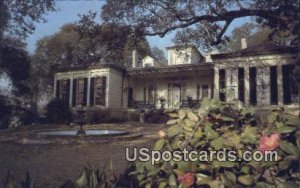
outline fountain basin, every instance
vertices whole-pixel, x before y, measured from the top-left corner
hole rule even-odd
[[[83,136],[116,136],[125,135],[129,133],[128,131],[114,130],[85,130],[85,135],[80,135]],[[38,135],[43,136],[77,136],[77,131],[75,130],[59,130],[55,131],[51,131],[39,132]]]

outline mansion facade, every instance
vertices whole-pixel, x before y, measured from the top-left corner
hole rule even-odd
[[[114,65],[94,64],[92,65],[59,67],[54,77],[54,96],[65,101],[72,107],[83,105],[88,108],[112,108],[133,109],[156,108],[166,108],[197,107],[205,97],[218,99],[229,102],[235,100],[239,100],[247,105],[260,106],[283,105],[290,107],[297,107],[299,98],[296,83],[293,79],[292,72],[295,66],[297,53],[297,48],[276,45],[272,43],[266,43],[247,48],[244,40],[241,50],[230,53],[224,53],[212,54],[205,57],[193,45],[181,46],[176,46],[167,48],[168,60],[168,64],[163,64],[151,56],[147,56],[140,61],[135,50],[132,54],[132,67],[127,69]]]

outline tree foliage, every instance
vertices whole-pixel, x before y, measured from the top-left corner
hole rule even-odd
[[[58,66],[63,64],[67,66],[71,66],[95,64],[116,64],[120,66],[130,66],[132,50],[137,49],[139,54],[143,57],[144,56],[150,54],[150,48],[148,43],[144,36],[134,38],[130,33],[131,28],[127,26],[115,24],[103,24],[101,25],[95,22],[96,13],[90,12],[85,15],[81,15],[79,21],[75,23],[67,24],[61,27],[60,31],[51,36],[47,36],[41,39],[37,43],[37,48],[33,57],[33,67],[36,71],[39,82],[41,92],[50,93],[53,83],[53,76],[55,69]]]
[[[240,0],[203,0],[175,1],[161,0],[147,1],[108,0],[106,5],[102,6],[102,19],[107,22],[111,22],[127,24],[135,28],[135,31],[151,36],[156,35],[163,37],[171,31],[177,30],[179,35],[183,37],[183,42],[195,42],[198,46],[202,45],[207,47],[221,43],[225,32],[234,20],[248,16],[255,17],[257,22],[263,25],[267,25],[277,31],[288,31],[292,34],[296,35],[298,40],[297,32],[299,32],[299,2],[296,0],[285,1],[277,0],[268,1],[252,0],[248,1]]]
[[[151,53],[154,57],[155,58],[160,62],[165,63],[166,63],[167,60],[163,51],[157,47],[152,47],[151,49]]]
[[[240,50],[241,48],[241,38],[245,38],[247,42],[247,47],[249,47],[266,42],[273,41],[271,42],[277,43],[281,43],[285,44],[289,42],[291,36],[290,36],[285,32],[278,32],[276,36],[272,36],[274,30],[267,26],[262,27],[252,22],[248,22],[238,27],[234,28],[229,37],[228,35],[228,41],[227,41],[222,45],[220,45],[219,49],[224,52],[235,51]]]
[[[54,0],[32,0],[22,1],[6,0],[2,0],[0,3],[0,39],[2,38],[5,32],[12,35],[24,38],[29,34],[30,34],[35,30],[34,22],[45,21],[42,16],[45,13],[49,11],[55,11],[55,4]]]

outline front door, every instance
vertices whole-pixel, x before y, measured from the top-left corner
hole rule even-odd
[[[179,108],[180,106],[180,84],[173,84],[172,93],[172,107],[175,108]]]

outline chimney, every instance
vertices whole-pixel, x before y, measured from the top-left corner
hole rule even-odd
[[[241,38],[241,49],[243,49],[247,48],[247,42],[246,38]]]
[[[137,52],[138,51],[134,50],[132,52],[132,68],[136,68],[137,66]]]

